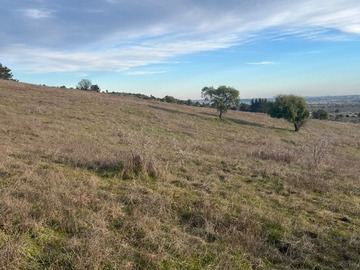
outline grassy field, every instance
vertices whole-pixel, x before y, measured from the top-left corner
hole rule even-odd
[[[226,121],[218,121],[214,109],[182,106],[113,95],[35,86],[0,80],[0,269],[360,269],[360,124],[310,120],[297,134],[290,123],[260,114],[231,111],[225,115]]]

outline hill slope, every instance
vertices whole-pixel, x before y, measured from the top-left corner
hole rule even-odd
[[[360,144],[359,125],[312,120],[298,133],[293,132],[291,124],[264,115],[229,111],[225,121],[218,121],[215,110],[167,104],[105,94],[41,87],[0,80],[0,269],[358,269],[360,246],[360,189],[359,184]]]

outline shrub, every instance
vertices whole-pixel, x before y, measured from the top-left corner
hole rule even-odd
[[[90,89],[91,91],[100,92],[101,89],[100,88],[96,83],[95,85],[91,85]]]
[[[315,119],[323,120],[327,120],[329,117],[329,113],[324,109],[319,109],[313,112],[312,113],[312,117]]]
[[[168,95],[164,97],[165,102],[170,103],[177,103],[177,101],[174,97],[170,96],[168,96]]]

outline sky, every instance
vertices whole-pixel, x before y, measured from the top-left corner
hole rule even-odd
[[[206,86],[216,87],[223,85],[234,87],[239,90],[241,98],[271,97],[281,94],[294,94],[304,96],[343,95],[360,94],[360,0],[206,0],[89,0],[85,1],[71,0],[0,0],[0,62],[11,69],[15,79],[29,83],[73,87],[82,79],[89,79],[103,90],[138,93],[160,97],[170,95],[180,99],[201,99],[201,89]]]

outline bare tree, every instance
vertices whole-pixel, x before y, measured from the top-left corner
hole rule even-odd
[[[92,87],[92,82],[90,80],[86,79],[82,79],[77,85],[76,87],[77,89],[86,90],[90,90],[91,85]]]

